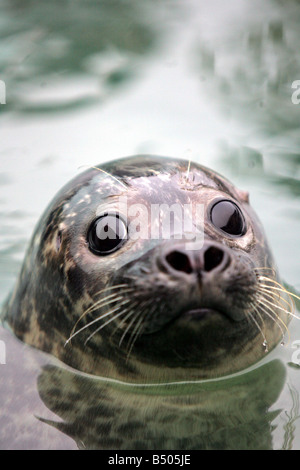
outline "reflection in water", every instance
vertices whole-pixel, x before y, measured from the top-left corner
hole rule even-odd
[[[240,2],[238,14],[232,13],[223,20],[213,18],[210,7],[204,8],[201,25],[191,58],[192,68],[199,76],[199,85],[209,96],[213,104],[223,115],[225,119],[234,123],[241,122],[246,142],[239,147],[237,142],[224,142],[220,149],[220,160],[223,168],[231,169],[232,173],[256,179],[271,176],[270,184],[278,185],[280,191],[291,191],[294,196],[299,197],[299,145],[300,107],[292,103],[292,83],[299,78],[300,62],[299,45],[299,31],[300,11],[299,2],[292,0],[288,2],[277,1],[263,2],[253,2],[253,10],[248,1]]]
[[[74,439],[80,448],[97,449],[257,449],[272,449],[272,422],[280,411],[267,412],[271,405],[275,402],[283,387],[285,376],[285,369],[279,361],[274,361],[265,366],[231,380],[194,384],[145,387],[139,387],[110,383],[100,379],[86,376],[58,367],[50,366],[44,368],[38,378],[38,391],[46,406],[58,416],[59,420],[45,421]]]
[[[227,378],[208,381],[153,385],[136,385],[84,374],[69,368],[51,356],[22,344],[7,332],[0,330],[1,337],[5,339],[7,350],[7,364],[1,367],[1,385],[0,404],[2,411],[0,418],[0,449],[148,449],[152,450],[167,449],[171,450],[214,449],[297,449],[295,425],[299,417],[299,391],[286,384],[287,370],[281,360],[274,359],[253,369]],[[283,422],[282,435],[274,441],[274,432],[281,428]],[[280,396],[285,393],[284,409],[281,409]]]
[[[300,418],[299,409],[299,391],[293,387],[289,386],[289,390],[292,398],[292,403],[293,405],[290,411],[285,413],[287,421],[284,427],[285,432],[284,436],[284,440],[282,448],[284,450],[290,450],[293,448],[293,444],[295,437],[295,433],[296,427],[295,422]]]
[[[199,33],[198,45],[192,58],[194,64],[198,64],[201,80],[206,82],[206,88],[214,98],[214,104],[220,107],[227,116],[245,120],[249,124],[254,122],[261,136],[272,135],[289,129],[298,128],[300,121],[299,111],[291,102],[292,90],[291,85],[298,75],[300,66],[300,58],[298,47],[300,11],[299,6],[290,1],[290,8],[286,11],[286,3],[279,8],[274,8],[273,2],[265,2],[259,17],[251,10],[240,19],[240,24],[235,25],[234,29],[223,34],[218,38],[216,34],[210,36]],[[246,2],[242,2],[246,10],[250,5]],[[211,10],[207,14],[211,21]]]
[[[120,0],[108,1],[104,0],[76,1],[53,1],[49,3],[45,0],[15,0],[4,3],[0,9],[4,20],[0,27],[0,35],[2,51],[0,57],[0,75],[9,85],[9,95],[6,110],[14,109],[25,111],[58,111],[74,109],[87,105],[95,104],[110,91],[126,82],[132,74],[137,75],[139,60],[153,49],[161,33],[156,26],[154,11],[150,22],[147,13],[147,1],[129,0],[125,2]]]

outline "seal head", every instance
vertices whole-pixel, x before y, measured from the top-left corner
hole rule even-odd
[[[207,378],[231,373],[253,364],[280,341],[286,317],[272,288],[279,281],[262,226],[249,203],[247,193],[236,188],[223,177],[198,164],[164,157],[138,156],[117,160],[88,170],[76,177],[58,193],[39,222],[27,254],[17,285],[4,310],[4,318],[19,338],[31,345],[53,354],[70,365],[88,373],[136,381],[181,380]]]

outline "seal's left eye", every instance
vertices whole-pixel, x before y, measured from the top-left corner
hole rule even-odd
[[[214,226],[226,233],[230,235],[239,236],[244,235],[245,231],[245,223],[244,218],[241,211],[237,205],[231,201],[227,200],[218,201],[212,208],[210,215],[211,220]]]
[[[88,235],[88,241],[90,250],[95,254],[101,256],[110,254],[119,249],[127,238],[127,228],[125,222],[117,215],[104,215],[94,221],[90,228]]]

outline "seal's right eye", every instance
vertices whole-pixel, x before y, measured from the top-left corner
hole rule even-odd
[[[99,256],[107,255],[114,252],[119,249],[127,238],[127,227],[124,221],[117,215],[103,215],[92,223],[88,233],[88,241],[90,250],[95,254]]]

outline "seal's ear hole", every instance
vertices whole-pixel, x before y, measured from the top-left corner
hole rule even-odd
[[[94,221],[91,225],[88,234],[87,240],[89,245],[89,249],[96,255],[100,256],[104,256],[114,252],[120,248],[127,239],[127,227],[124,221],[116,214],[105,214]]]
[[[60,230],[57,234],[56,239],[56,251],[58,252],[60,249],[62,241],[62,233]]]
[[[229,200],[222,200],[217,202],[211,209],[210,216],[211,221],[215,227],[230,235],[237,236],[243,236],[246,230],[246,226],[244,218],[242,213],[238,206],[233,202]]]

